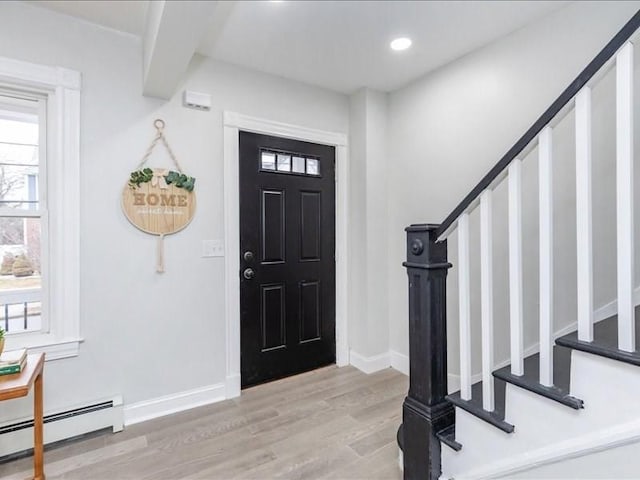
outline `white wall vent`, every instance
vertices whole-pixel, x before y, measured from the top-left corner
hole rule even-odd
[[[211,109],[212,103],[211,95],[209,94],[185,90],[183,94],[183,105],[186,107],[195,109],[199,110],[208,111]]]

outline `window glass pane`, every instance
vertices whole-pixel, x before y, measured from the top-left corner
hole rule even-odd
[[[8,328],[8,334],[41,329],[41,241],[40,218],[10,217],[0,217],[0,327]],[[7,307],[8,319],[5,315],[5,305]],[[28,311],[25,316],[25,304]]]
[[[24,106],[10,105],[3,102],[3,97],[0,97],[0,208],[5,207],[20,209],[37,209],[38,193],[39,154],[38,139],[39,134],[38,115],[34,112],[35,106],[30,109]]]
[[[0,207],[8,207],[20,209],[37,209],[39,197],[38,192],[38,166],[33,166],[4,164],[0,161]]]
[[[261,168],[267,170],[275,170],[276,167],[275,162],[275,154],[270,152],[262,152],[261,157]]]
[[[291,155],[279,154],[277,156],[277,167],[278,171],[290,171],[291,167]]]
[[[2,253],[3,247],[9,247],[18,246],[20,249],[24,243],[24,218],[16,217],[0,217],[0,253]],[[2,275],[8,272],[2,271]],[[16,250],[11,248],[8,251]]]
[[[40,218],[10,217],[0,217],[0,292],[4,288],[19,288],[40,286],[41,256],[41,241]]]
[[[39,147],[36,145],[18,145],[5,142],[0,142],[0,162],[4,164],[17,165],[30,165],[37,166],[39,162]]]
[[[305,159],[304,157],[300,157],[294,156],[292,159],[292,171],[296,173],[305,173]]]
[[[318,175],[319,173],[319,160],[315,159],[307,158],[306,160],[307,174],[314,175]]]
[[[0,143],[17,146],[38,146],[39,132],[37,109],[37,104],[35,101],[31,112],[22,107],[15,107],[3,104],[0,96]]]

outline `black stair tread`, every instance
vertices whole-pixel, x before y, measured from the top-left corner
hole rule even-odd
[[[447,445],[455,451],[459,451],[463,448],[461,444],[455,440],[455,424],[454,424],[441,431],[436,434],[437,438],[443,443]]]
[[[599,322],[594,325],[594,342],[585,342],[578,340],[577,331],[571,333],[557,339],[556,343],[562,346],[602,356],[634,365],[640,366],[640,352],[637,347],[640,346],[640,305],[635,309],[636,343],[637,348],[635,352],[626,352],[618,349],[618,335],[617,314]]]
[[[442,430],[435,435],[443,443],[444,443],[456,451],[460,451],[462,449],[462,445],[455,440],[455,424]],[[397,432],[396,439],[397,437],[397,443],[400,449],[400,450],[404,450],[403,424],[401,424]]]
[[[468,401],[462,399],[459,391],[447,396],[446,399],[456,406],[474,415],[507,433],[512,433],[515,427],[505,421],[505,403],[506,383],[500,379],[493,378],[495,394],[494,403],[495,410],[491,412],[484,410],[482,404],[482,381],[476,383],[472,385],[472,399]]]
[[[563,347],[555,346],[553,359],[554,361],[554,386],[550,387],[543,386],[539,381],[540,355],[537,353],[524,359],[524,373],[521,377],[511,374],[511,366],[509,365],[498,370],[493,373],[497,378],[505,381],[530,391],[541,395],[575,409],[583,408],[583,401],[569,395],[570,387],[571,355],[571,350]]]

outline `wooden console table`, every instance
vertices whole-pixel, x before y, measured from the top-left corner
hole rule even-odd
[[[25,370],[18,374],[0,376],[0,401],[5,400],[23,397],[28,394],[32,386],[34,386],[34,480],[45,480],[43,458],[43,379],[44,353],[37,354],[29,354],[26,365]]]

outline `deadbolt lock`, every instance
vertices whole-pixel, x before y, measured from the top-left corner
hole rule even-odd
[[[250,280],[254,278],[255,274],[254,270],[250,268],[248,268],[244,270],[243,275],[245,279]]]

